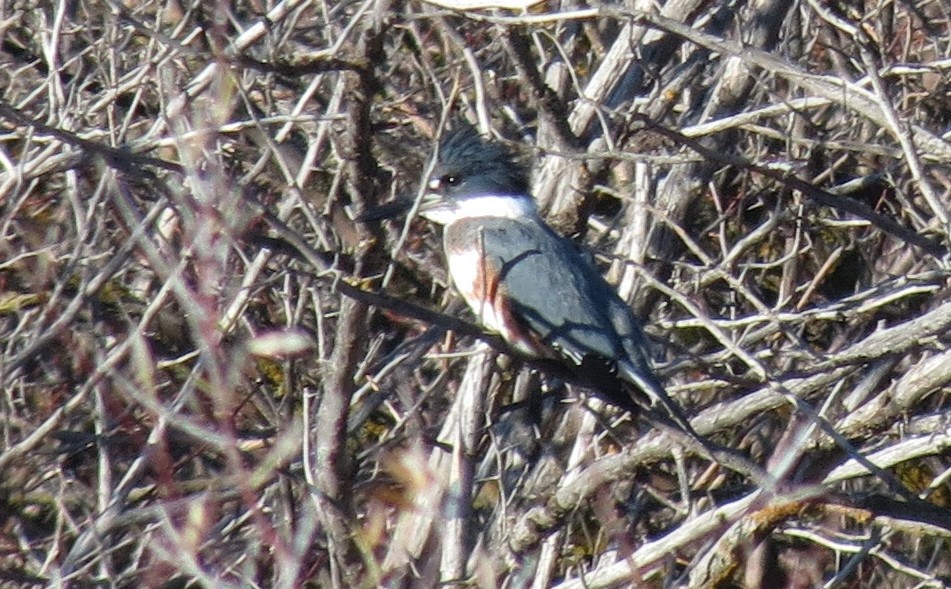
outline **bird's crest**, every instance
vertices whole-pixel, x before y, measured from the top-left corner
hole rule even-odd
[[[440,145],[438,157],[439,163],[437,171],[442,174],[460,173],[470,177],[479,176],[490,182],[502,191],[512,193],[528,193],[528,181],[526,169],[517,162],[511,150],[501,143],[484,140],[474,126],[464,122],[457,124],[443,139]]]

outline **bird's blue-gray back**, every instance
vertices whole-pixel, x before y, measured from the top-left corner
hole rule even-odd
[[[592,264],[579,253],[574,245],[540,222],[530,219],[487,218],[457,223],[447,229],[445,240],[482,244],[484,258],[501,272],[500,281],[507,293],[518,318],[544,342],[557,349],[577,365],[593,361],[617,366],[622,374],[635,373],[652,389],[662,390],[652,375],[648,362],[646,340],[630,310]],[[525,250],[525,243],[535,244],[535,249]]]

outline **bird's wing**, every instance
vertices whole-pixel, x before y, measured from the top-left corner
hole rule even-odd
[[[513,328],[496,330],[505,335],[520,334],[524,340],[536,341],[536,349],[557,351],[557,358],[567,363],[605,399],[628,410],[657,409],[672,422],[687,432],[693,431],[677,405],[668,396],[650,368],[646,338],[632,312],[588,259],[583,256],[572,243],[541,223],[530,220],[493,218],[462,221],[448,228],[445,236],[447,252],[451,252],[454,244],[477,244],[478,254],[469,253],[466,260],[478,260],[480,283],[491,286],[496,323],[504,316],[517,323]],[[620,388],[619,379],[631,385],[647,399],[639,399],[632,390]],[[471,294],[466,298],[485,324],[488,315],[474,307]],[[523,352],[529,347],[516,344],[516,349]]]
[[[613,325],[607,305],[616,295],[593,268],[579,254],[570,243],[537,222],[493,218],[474,220],[458,228],[471,234],[458,238],[460,242],[477,244],[476,259],[482,259],[498,284],[498,297],[504,297],[517,319],[527,326],[542,343],[556,347],[577,364],[588,354],[596,354],[611,360],[625,354],[624,346]]]
[[[557,351],[557,355],[582,371],[597,371],[605,383],[621,378],[644,390],[655,405],[654,392],[663,390],[652,374],[648,363],[645,338],[631,312],[590,262],[568,241],[543,224],[530,220],[500,219],[493,218],[461,221],[447,228],[445,238],[450,265],[478,259],[482,267],[479,283],[493,285],[490,291],[496,298],[494,307],[501,310],[496,317],[507,316],[518,322],[519,329],[508,332],[528,331],[540,349]],[[466,299],[485,324],[490,318],[469,293]],[[631,409],[630,399],[621,399],[606,391],[612,402]],[[462,244],[469,248],[466,256],[452,253],[463,251]],[[465,296],[466,285],[456,283]],[[470,251],[475,243],[479,252]],[[489,325],[504,334],[503,329]]]

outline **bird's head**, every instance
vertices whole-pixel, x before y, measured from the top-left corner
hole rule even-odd
[[[529,192],[527,174],[523,167],[516,163],[511,152],[503,145],[483,140],[474,127],[464,124],[445,136],[439,147],[437,164],[431,176],[425,196],[419,210],[421,215],[432,222],[445,225],[464,218],[485,217],[498,217],[519,218],[537,214],[535,203]]]

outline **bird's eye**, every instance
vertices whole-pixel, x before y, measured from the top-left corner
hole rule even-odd
[[[450,187],[454,187],[460,184],[462,180],[462,177],[458,175],[449,173],[448,173],[431,178],[429,184],[429,189],[435,193],[445,192]]]

